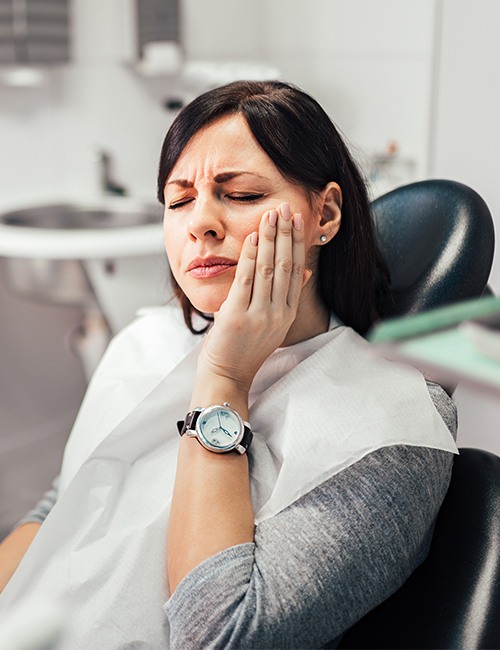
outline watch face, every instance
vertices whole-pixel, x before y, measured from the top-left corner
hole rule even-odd
[[[206,409],[201,413],[197,423],[198,435],[201,443],[210,449],[223,452],[232,450],[241,440],[244,431],[243,422],[237,413],[232,409],[221,406],[215,406]]]

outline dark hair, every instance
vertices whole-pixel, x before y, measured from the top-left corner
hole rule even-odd
[[[199,130],[225,115],[240,114],[245,118],[254,137],[282,174],[291,182],[301,185],[312,193],[321,191],[330,181],[338,182],[343,194],[342,217],[340,229],[334,238],[320,249],[317,284],[320,297],[326,307],[345,323],[363,335],[383,313],[388,295],[389,275],[377,245],[365,182],[346,145],[335,126],[320,105],[306,93],[292,85],[277,81],[238,81],[209,91],[197,97],[178,114],[165,137],[161,153],[158,178],[158,199],[163,205],[165,184],[176,162],[190,140]],[[174,291],[181,301],[187,326],[193,331],[192,313],[197,312],[174,280]]]

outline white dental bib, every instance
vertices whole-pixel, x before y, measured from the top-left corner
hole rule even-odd
[[[94,376],[67,445],[61,475],[60,496],[17,571],[0,598],[0,613],[27,594],[62,601],[67,607],[69,624],[64,649],[169,648],[169,629],[162,607],[168,597],[165,549],[179,438],[175,424],[188,409],[201,339],[189,334],[176,307],[169,306],[148,312],[115,338]],[[424,446],[456,452],[454,440],[433,405],[422,375],[411,368],[376,358],[367,342],[348,328],[340,326],[306,342],[277,350],[266,362],[255,379],[250,398],[250,420],[255,435],[250,451],[251,489],[257,524],[275,515],[304,494],[375,449],[396,444]]]

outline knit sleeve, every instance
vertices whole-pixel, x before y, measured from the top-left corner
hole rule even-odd
[[[400,445],[382,448],[371,453],[317,487],[274,517],[257,525],[254,542],[231,547],[206,560],[187,575],[164,607],[170,624],[171,648],[187,650],[191,648],[318,648],[338,637],[365,614],[397,590],[427,555],[435,520],[449,484],[453,459],[452,453],[433,449]],[[454,433],[456,425],[454,405],[443,390],[430,384],[429,391],[438,410]]]
[[[58,496],[59,476],[57,476],[53,481],[50,489],[44,493],[39,501],[32,510],[27,513],[20,521],[18,521],[14,528],[16,528],[25,523],[43,523],[55,504]]]

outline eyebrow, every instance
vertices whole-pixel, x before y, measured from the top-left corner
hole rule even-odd
[[[236,177],[243,175],[250,175],[259,178],[264,179],[266,178],[256,173],[245,171],[229,171],[225,172],[222,172],[214,176],[214,181],[220,184],[228,181]],[[186,188],[193,187],[193,182],[186,179],[178,178],[179,179],[174,179],[167,182],[166,185],[174,184]]]

